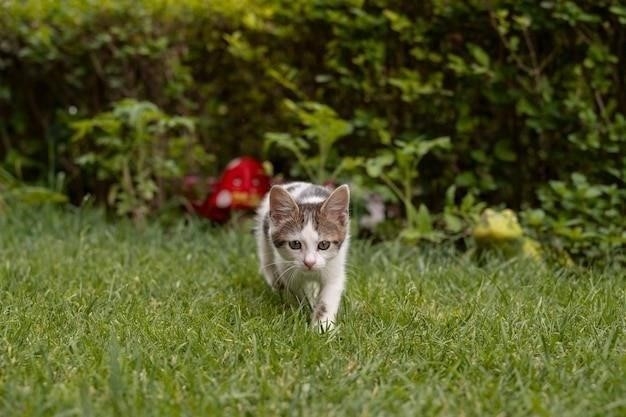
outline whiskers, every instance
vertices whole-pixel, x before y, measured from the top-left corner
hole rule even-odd
[[[275,269],[274,280],[274,287],[279,290],[281,298],[284,302],[283,296],[288,295],[292,297],[292,300],[297,302],[297,304],[301,304],[305,301],[312,307],[312,301],[303,290],[303,285],[307,285],[302,281],[298,281],[300,278],[299,273],[304,271],[302,263],[294,260],[281,260],[267,265],[265,267],[272,267]]]
[[[293,276],[295,272],[299,265],[299,262],[295,261],[283,260],[279,260],[271,263],[267,263],[262,266],[263,270],[268,272],[272,275],[273,279],[272,285],[276,288],[279,288],[286,285],[290,283]]]
[[[291,288],[294,280],[299,269],[299,262],[295,261],[284,261],[280,264],[288,265],[276,278],[276,280],[284,284],[287,288]]]

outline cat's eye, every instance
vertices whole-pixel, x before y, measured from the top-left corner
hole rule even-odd
[[[290,248],[294,250],[302,249],[301,248],[302,246],[300,241],[294,240],[288,242]]]
[[[327,250],[330,246],[330,242],[328,241],[320,241],[318,244],[318,249],[321,250]]]

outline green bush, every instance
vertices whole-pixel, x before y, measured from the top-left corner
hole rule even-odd
[[[72,133],[69,124],[74,120],[90,117],[110,109],[113,103],[129,98],[152,102],[169,114],[196,116],[201,143],[210,152],[220,152],[222,156],[239,153],[257,139],[252,132],[263,124],[242,124],[241,120],[258,112],[257,101],[250,99],[255,90],[250,71],[238,70],[238,59],[229,53],[226,35],[242,25],[245,15],[257,9],[254,2],[223,2],[146,0],[96,1],[72,0],[66,2],[38,1],[3,1],[0,18],[0,154],[12,156],[5,162],[7,168],[28,180],[49,179],[58,171],[65,171],[75,177],[74,164],[71,155],[64,153]],[[89,191],[70,185],[69,193],[75,202],[81,201],[81,194]]]
[[[321,184],[334,181],[338,177],[355,168],[361,161],[356,158],[338,155],[336,151],[336,142],[352,132],[354,127],[348,122],[339,118],[334,110],[322,104],[310,102],[297,104],[291,101],[287,100],[284,105],[294,114],[303,127],[297,136],[283,132],[269,132],[265,135],[264,152],[268,157],[271,150],[277,148],[287,152],[291,157],[296,158],[292,175],[303,177],[312,182]]]
[[[107,192],[106,202],[115,208],[118,215],[128,215],[140,222],[153,212],[163,208],[173,197],[181,194],[181,178],[187,173],[207,168],[212,158],[198,145],[195,135],[195,122],[189,118],[164,114],[155,104],[127,99],[115,104],[111,111],[99,114],[92,118],[73,122],[71,126],[74,131],[70,144],[70,151],[76,163],[86,175],[83,186],[89,189],[105,188]]]
[[[617,264],[626,265],[626,218],[623,213],[624,203],[626,199],[626,188],[613,185],[590,184],[584,175],[574,172],[567,181],[550,181],[547,186],[540,188],[539,195],[542,209],[527,210],[525,214],[527,224],[535,229],[551,246],[592,263],[602,262],[608,259]]]
[[[72,121],[107,111],[113,103],[128,97],[153,102],[167,113],[195,117],[200,144],[222,164],[240,153],[262,156],[264,137],[274,141],[270,156],[278,171],[318,178],[340,175],[374,189],[381,180],[355,168],[352,162],[378,158],[398,143],[407,143],[416,138],[450,137],[450,149],[427,154],[419,164],[419,196],[412,196],[411,206],[424,205],[423,213],[453,212],[444,195],[450,187],[487,204],[522,209],[543,208],[546,218],[536,231],[558,235],[559,219],[581,223],[612,253],[624,249],[624,240],[605,230],[608,224],[620,225],[614,217],[582,215],[552,202],[562,197],[549,197],[554,183],[568,183],[575,172],[602,191],[588,200],[600,211],[623,210],[626,200],[621,190],[626,186],[626,53],[626,7],[612,0],[598,0],[403,1],[391,0],[252,0],[236,2],[206,2],[198,0],[82,1],[29,1],[5,0],[0,18],[0,144],[4,167],[22,179],[50,183],[62,171],[75,178],[76,162],[67,150]],[[314,125],[322,110],[351,127],[331,140]],[[304,156],[317,155],[315,163],[278,150],[307,143]],[[67,193],[77,202],[86,191],[69,181]],[[326,140],[333,145],[328,149],[314,148]]]
[[[44,187],[27,185],[22,183],[5,170],[0,167],[0,215],[4,213],[13,206],[26,205],[37,205],[67,203],[67,197],[63,194]]]

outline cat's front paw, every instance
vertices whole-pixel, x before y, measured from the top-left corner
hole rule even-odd
[[[319,333],[324,333],[332,331],[336,327],[334,322],[330,320],[316,320],[318,321],[313,321],[312,324],[313,329]]]
[[[319,302],[314,308],[311,319],[312,319],[312,325],[315,330],[321,333],[327,332],[335,328],[334,317],[328,314],[328,310],[325,304]]]

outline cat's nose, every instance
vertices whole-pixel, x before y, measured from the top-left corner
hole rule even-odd
[[[315,265],[315,263],[316,263],[314,259],[304,259],[303,263],[308,269],[312,269]]]

